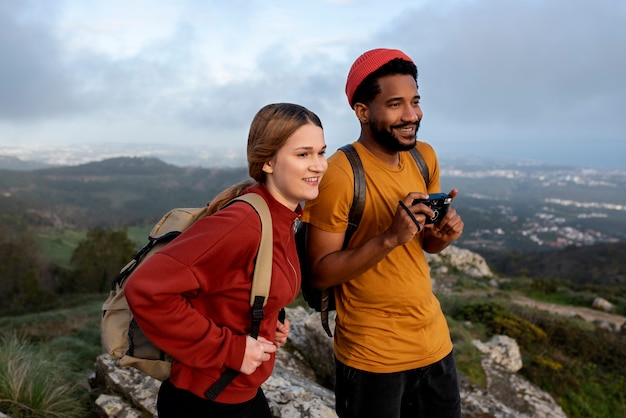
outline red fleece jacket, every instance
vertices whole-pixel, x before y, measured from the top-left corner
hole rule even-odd
[[[246,336],[250,333],[251,313],[249,302],[253,269],[261,235],[260,218],[251,206],[244,202],[236,202],[214,214],[198,221],[167,246],[146,260],[132,275],[125,286],[127,300],[138,323],[146,335],[159,347],[174,357],[170,379],[176,387],[188,390],[204,398],[204,393],[224,372],[226,367],[239,370],[242,364],[245,350]],[[260,194],[269,205],[273,224],[273,264],[271,288],[259,335],[274,341],[279,310],[293,301],[298,295],[301,277],[294,239],[294,223],[301,213],[300,207],[294,212],[274,199],[263,184],[247,190]],[[251,375],[239,374],[229,386],[215,400],[224,403],[240,403],[253,399],[260,385],[272,374],[275,358],[273,353],[272,358],[264,363]]]

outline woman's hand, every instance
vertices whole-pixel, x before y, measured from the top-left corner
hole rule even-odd
[[[290,328],[290,322],[287,318],[284,324],[277,320],[277,324],[274,344],[279,348],[286,343],[289,334]]]
[[[256,340],[250,336],[246,336],[246,345],[243,362],[239,371],[246,375],[252,374],[264,361],[268,361],[271,357],[270,354],[276,352],[277,348],[273,343],[265,338],[260,336]]]

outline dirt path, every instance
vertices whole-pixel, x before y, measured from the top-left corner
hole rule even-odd
[[[557,314],[568,316],[572,316],[577,315],[590,322],[598,320],[614,324],[618,330],[626,323],[626,317],[597,310],[591,308],[572,306],[566,306],[543,302],[536,301],[526,297],[518,295],[515,295],[512,300],[516,303],[522,305],[527,306]]]

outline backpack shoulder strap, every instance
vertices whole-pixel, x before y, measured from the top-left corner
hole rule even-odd
[[[272,222],[270,212],[266,202],[261,196],[255,193],[247,193],[232,200],[236,201],[243,201],[251,205],[258,214],[261,220],[261,239],[254,269],[250,301],[250,305],[254,306],[258,297],[263,297],[262,306],[266,305],[271,282],[273,250],[272,246],[273,242]]]
[[[427,187],[428,188],[430,181],[429,172],[428,167],[422,155],[419,151],[416,146],[409,151],[414,160],[424,180]]]
[[[348,144],[339,148],[346,156],[351,164],[354,180],[354,195],[352,205],[349,212],[348,221],[348,226],[344,240],[343,247],[345,249],[358,226],[362,217],[365,203],[366,187],[364,172],[361,160],[356,150],[352,144]]]
[[[229,204],[235,201],[244,201],[253,207],[258,214],[261,220],[261,239],[255,263],[255,268],[253,274],[250,302],[252,309],[252,315],[251,336],[256,339],[259,333],[260,324],[264,317],[264,309],[269,295],[272,272],[273,248],[273,235],[271,214],[265,200],[259,195],[255,193],[248,193],[234,198]],[[229,368],[222,375],[210,388],[205,391],[205,396],[213,401],[240,372]]]
[[[353,201],[348,216],[348,224],[342,248],[347,248],[350,240],[357,229],[362,217],[365,203],[366,187],[364,171],[361,160],[352,144],[347,144],[338,149],[346,155],[352,168],[354,180],[354,188]],[[322,325],[328,336],[333,337],[330,328],[328,315],[332,305],[334,305],[334,291],[332,288],[321,291],[320,313]]]

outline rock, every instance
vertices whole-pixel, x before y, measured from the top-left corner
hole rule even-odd
[[[120,367],[108,354],[102,354],[96,360],[96,380],[99,390],[103,392],[96,400],[96,404],[103,416],[114,418],[141,416],[141,411],[145,411],[153,416],[156,416],[156,399],[161,382],[133,368]],[[122,411],[123,415],[117,415]]]
[[[492,337],[490,341],[486,343],[483,343],[478,340],[474,340],[473,344],[485,355],[484,358],[509,371],[514,373],[520,370],[523,365],[520,351],[516,341],[512,338],[505,335],[497,335]]]
[[[467,392],[462,391],[463,408],[478,415],[483,414],[497,418],[567,418],[562,409],[551,396],[515,373],[522,368],[522,362],[519,347],[513,338],[502,335],[495,335],[487,344],[476,340],[474,343],[484,355],[481,362],[487,377],[487,390],[479,396],[476,391]]]
[[[425,253],[431,267],[431,271],[434,273],[442,271],[442,267],[444,267],[443,271],[448,271],[451,266],[473,278],[494,277],[485,259],[477,253],[451,245],[439,253],[435,254]]]
[[[278,351],[274,373],[262,386],[275,418],[337,418],[334,409],[334,393],[327,387],[332,380],[334,366],[333,339],[328,337],[322,329],[318,314],[299,307],[294,309],[288,308],[287,315],[291,322],[291,337],[288,345]],[[526,418],[565,418],[564,413],[551,397],[515,373],[522,365],[519,348],[514,340],[506,336],[496,336],[487,342],[474,341],[483,354],[482,365],[487,376],[488,386],[484,388],[472,386],[464,376],[460,376],[463,417]],[[160,382],[134,369],[120,368],[107,354],[97,357],[94,384],[100,394],[95,401],[100,416],[112,418],[126,418],[156,416],[156,400]],[[315,365],[315,370],[322,375],[323,384],[317,383],[314,371],[310,365]],[[334,316],[330,318],[334,329]]]
[[[592,308],[600,310],[607,312],[609,312],[613,311],[614,307],[610,302],[600,297],[596,297],[593,301],[592,304]]]
[[[289,343],[277,352],[275,369],[272,375],[262,386],[275,418],[337,418],[334,409],[334,394],[331,390],[334,372],[333,340],[322,330],[319,313],[301,307],[287,309],[287,316],[291,323]],[[560,418],[565,416],[562,410],[549,395],[516,374],[522,366],[522,359],[516,342],[508,336],[496,336],[487,342],[474,341],[482,354],[481,364],[487,377],[487,388],[473,386],[465,376],[460,375],[460,380],[463,416],[467,418],[510,418],[517,417]],[[134,369],[121,368],[106,354],[97,357],[95,377],[93,381],[94,393],[98,393],[96,404],[99,416],[112,418],[123,418],[156,416],[156,401],[160,382]],[[483,258],[475,254],[452,246],[437,255],[427,255],[433,272],[461,271],[473,277],[493,277]],[[335,317],[333,311],[329,319],[333,330]]]

